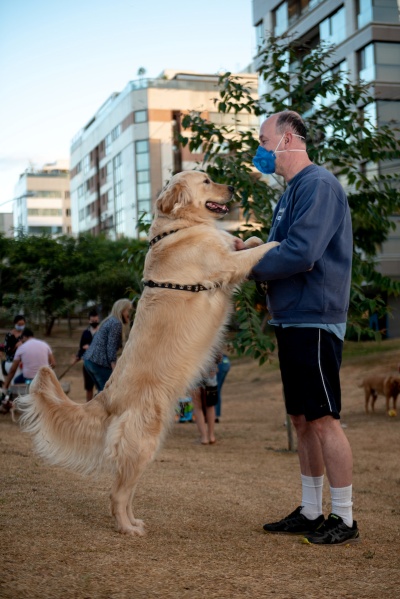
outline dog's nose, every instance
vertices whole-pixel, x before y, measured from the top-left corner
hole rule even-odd
[[[228,188],[231,193],[234,193],[235,189],[233,186],[229,185]]]

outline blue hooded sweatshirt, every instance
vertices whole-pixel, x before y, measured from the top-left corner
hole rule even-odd
[[[353,250],[351,217],[346,194],[337,179],[325,168],[312,164],[301,171],[289,182],[275,209],[268,241],[279,241],[281,245],[272,249],[260,260],[251,273],[251,278],[257,281],[268,283],[267,302],[268,308],[275,322],[285,324],[300,324],[304,323],[333,324],[346,322],[349,303],[352,255]]]

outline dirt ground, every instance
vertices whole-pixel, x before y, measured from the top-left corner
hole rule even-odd
[[[301,493],[297,455],[287,451],[288,444],[279,373],[276,362],[262,367],[249,360],[234,360],[224,386],[222,419],[217,426],[217,445],[207,446],[198,445],[195,423],[176,423],[156,459],[144,475],[135,497],[135,514],[146,521],[147,535],[142,538],[125,537],[114,532],[108,506],[108,479],[104,476],[87,479],[59,468],[46,465],[32,451],[31,441],[8,416],[0,415],[0,460],[1,482],[0,509],[1,540],[0,597],[5,598],[51,599],[230,598],[326,599],[396,598],[400,596],[400,416],[390,418],[385,414],[383,398],[378,398],[375,415],[365,415],[363,393],[357,386],[366,373],[396,371],[400,356],[400,341],[385,341],[386,351],[345,358],[342,370],[343,403],[342,422],[354,452],[354,513],[361,531],[361,544],[328,548],[304,545],[298,537],[267,535],[262,530],[263,523],[286,515],[300,503]],[[67,366],[78,344],[79,329],[70,338],[58,331],[50,340],[58,363],[56,371],[59,375]],[[63,378],[71,383],[70,397],[81,403],[84,399],[80,363]],[[327,482],[323,493],[325,514],[330,513]]]

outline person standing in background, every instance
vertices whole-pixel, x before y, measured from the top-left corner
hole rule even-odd
[[[4,347],[5,359],[2,365],[3,373],[4,377],[7,377],[12,365],[16,351],[22,343],[22,333],[26,325],[26,320],[24,315],[19,314],[14,317],[13,323],[14,327],[5,335]],[[14,376],[22,375],[22,370],[18,368]]]
[[[94,336],[98,330],[99,322],[99,317],[96,309],[91,309],[88,315],[89,321],[89,325],[83,332],[80,341],[79,349],[75,357],[74,363],[75,363],[82,359],[84,354],[91,344]],[[82,368],[84,383],[84,387],[86,394],[86,402],[90,401],[93,397],[94,381],[92,377],[86,369],[84,363]]]
[[[118,351],[122,346],[124,328],[129,322],[132,311],[132,302],[128,299],[120,299],[115,302],[113,306],[110,314],[101,324],[89,347],[83,355],[84,365],[89,374],[93,379],[94,383],[99,391],[103,390],[106,383],[110,377],[116,365]]]
[[[215,422],[219,422],[221,416],[222,408],[222,387],[225,379],[230,369],[230,361],[227,355],[223,354],[220,358],[218,362],[217,378],[218,398],[217,403],[215,407]]]

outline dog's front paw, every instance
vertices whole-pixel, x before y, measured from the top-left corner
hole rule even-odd
[[[252,248],[257,247],[263,244],[263,241],[259,238],[255,236],[252,236],[244,242],[247,249],[248,248]]]

